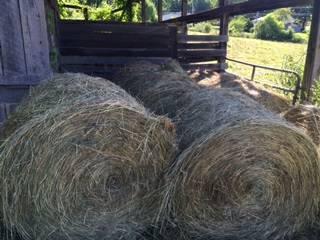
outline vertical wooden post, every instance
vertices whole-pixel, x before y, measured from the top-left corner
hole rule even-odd
[[[320,0],[314,0],[312,21],[310,34],[306,61],[303,81],[302,88],[301,101],[310,101],[312,96],[312,87],[315,81],[320,79]]]
[[[86,21],[90,20],[89,19],[89,16],[88,9],[86,6],[84,9],[83,7],[83,12],[85,20]]]
[[[178,58],[177,57],[177,27],[175,26],[169,26],[170,36],[170,45],[171,57],[174,59]]]
[[[229,18],[230,17],[226,14],[222,14],[224,15],[220,18],[220,35],[224,35],[228,36]],[[219,7],[223,7],[227,5],[227,0],[219,0]],[[226,56],[222,56],[224,57],[220,57],[218,61],[221,65],[226,63]],[[227,53],[227,43],[225,42],[221,43],[220,44],[220,48],[226,50],[226,55]],[[225,71],[223,68],[219,71],[223,72]]]
[[[187,16],[188,2],[188,0],[181,0],[181,16]],[[182,33],[185,34],[187,34],[187,26],[185,22],[183,22],[182,25],[181,30],[182,28]]]
[[[163,13],[162,0],[158,0],[157,5],[158,20],[158,22],[162,22],[163,18]]]
[[[146,0],[141,0],[141,14],[142,22],[145,23],[146,21]]]

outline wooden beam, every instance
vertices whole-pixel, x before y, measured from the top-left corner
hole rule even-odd
[[[141,0],[141,14],[142,22],[145,23],[146,21],[146,0]]]
[[[229,15],[225,13],[225,15],[224,13],[220,19],[220,35],[224,36],[228,36],[229,22]],[[226,63],[227,49],[227,43],[225,42],[221,42],[220,45],[220,49],[225,51],[225,55],[221,57],[218,59],[218,63],[222,64],[222,65]],[[227,0],[219,0],[219,7],[222,8],[228,5],[227,2]],[[224,70],[225,69],[221,69],[222,73]]]
[[[158,20],[158,22],[162,22],[163,18],[163,6],[162,8],[163,3],[162,5],[163,1],[162,3],[163,0],[158,0],[157,5]]]
[[[249,0],[249,1],[237,4],[228,5],[211,10],[202,12],[201,13],[184,16],[164,21],[165,22],[180,22],[193,23],[222,18],[225,13],[230,16],[241,15],[254,12],[266,10],[271,10],[281,8],[298,6],[302,6],[312,4],[313,0]]]
[[[311,28],[308,47],[306,62],[305,67],[304,77],[302,87],[303,89],[301,97],[302,101],[310,101],[312,96],[312,86],[314,85],[315,81],[320,80],[320,1],[315,0],[313,7],[313,12]]]
[[[181,16],[187,16],[187,10],[188,4],[188,0],[181,0]]]

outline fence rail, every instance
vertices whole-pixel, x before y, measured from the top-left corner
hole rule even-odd
[[[258,68],[267,70],[280,72],[284,73],[291,74],[296,77],[297,80],[294,89],[287,88],[273,84],[269,83],[262,83],[272,88],[276,89],[281,90],[288,93],[288,92],[293,94],[293,100],[292,102],[294,106],[298,100],[299,96],[299,93],[301,89],[301,79],[300,75],[296,72],[290,70],[277,68],[272,67],[268,66],[264,66],[250,63],[233,59],[229,58],[226,58],[226,60],[248,66],[252,67],[251,77],[250,81],[255,81],[256,69]],[[259,82],[259,80],[255,82]]]

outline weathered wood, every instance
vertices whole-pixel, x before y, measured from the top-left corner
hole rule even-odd
[[[141,18],[143,23],[147,22],[146,21],[146,0],[141,0]]]
[[[146,48],[144,47],[153,48],[167,48],[169,45],[169,40],[168,35],[164,36],[152,35],[151,34],[138,36],[130,38],[130,34],[126,35],[124,34],[120,36],[116,34],[107,36],[105,35],[97,35],[91,34],[89,35],[84,35],[78,38],[74,36],[65,36],[60,39],[60,47],[75,47],[100,48],[104,47],[125,48]]]
[[[30,86],[0,86],[0,104],[7,103],[5,104],[11,103],[15,104],[20,102],[23,98],[25,96],[29,93]]]
[[[190,58],[208,58],[212,57],[214,58],[218,57],[225,56],[226,52],[226,50],[222,49],[201,49],[191,50],[187,49],[189,50],[180,50],[178,51],[178,55],[179,57]]]
[[[313,7],[313,14],[310,34],[307,53],[305,68],[303,83],[302,87],[303,89],[301,98],[304,102],[304,100],[310,101],[312,96],[312,88],[315,82],[320,80],[320,1],[315,0]]]
[[[162,22],[163,18],[163,3],[162,1],[164,0],[158,0],[157,3],[157,10],[158,18],[158,22]]]
[[[20,0],[20,6],[21,22],[24,46],[25,55],[27,68],[27,74],[40,74],[49,72],[50,67],[49,54],[49,49],[47,28],[45,11],[44,4],[44,0]]]
[[[0,39],[0,76],[4,75],[3,58],[2,51],[1,41],[1,37]]]
[[[183,43],[178,43],[178,49],[211,49],[220,48],[220,43],[204,42],[195,43],[193,42],[181,42]]]
[[[228,36],[229,22],[229,15],[225,13],[220,19],[220,35]],[[225,64],[226,62],[227,49],[227,45],[226,42],[220,42],[220,48],[224,50],[225,50],[226,54],[219,59],[218,62],[221,64]],[[227,2],[227,0],[219,0],[219,7],[224,7],[228,5]],[[221,71],[224,71],[224,69],[221,69]]]
[[[228,5],[223,7],[219,7],[215,9],[199,13],[167,20],[162,22],[170,23],[171,22],[179,22],[194,23],[221,18],[225,14],[232,16],[239,15],[261,11],[282,8],[298,6],[302,6],[312,4],[313,0],[249,0],[243,3]]]
[[[126,64],[138,61],[145,60],[145,58],[141,57],[109,57],[103,56],[105,57],[89,56],[86,57],[82,56],[64,56],[61,58],[61,62],[63,65],[82,64],[89,64],[87,63],[96,64],[103,64],[108,65],[106,64],[117,65]],[[156,63],[161,63],[169,60],[170,58],[155,57],[152,57],[148,58],[148,61]]]
[[[228,36],[226,35],[215,36],[207,35],[179,35],[178,38],[179,43],[188,42],[227,42],[228,40]]]
[[[82,32],[82,33],[93,32],[116,33],[137,33],[145,34],[149,33],[165,34],[169,31],[167,24],[136,24],[112,23],[108,23],[96,21],[83,21],[75,20],[71,21],[61,20],[59,23],[59,27],[61,34],[67,33],[66,34]]]
[[[14,73],[27,74],[27,69],[25,56],[24,49],[24,44],[23,40],[22,31],[20,12],[19,1],[15,0],[10,0],[6,1],[2,1],[0,5],[0,39],[2,50],[2,67],[4,75]]]
[[[107,56],[112,57],[110,56],[118,57],[116,56],[131,57],[167,57],[171,54],[168,48],[164,49],[164,48],[157,49],[129,48],[122,48],[118,49],[114,48],[60,48],[60,51],[61,55],[66,56],[70,56],[74,55],[81,56]]]
[[[171,57],[175,59],[176,57],[177,59],[177,49],[178,51],[177,46],[177,28],[175,27],[170,27],[170,41],[171,39],[170,47]]]
[[[188,1],[189,0],[181,0],[181,16],[187,16]]]

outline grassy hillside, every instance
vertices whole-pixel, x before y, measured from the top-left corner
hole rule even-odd
[[[231,37],[228,46],[228,57],[234,59],[256,64],[280,68],[292,68],[297,71],[300,71],[304,64],[307,47],[307,44],[299,44],[291,43],[275,42],[253,39],[239,38]],[[235,63],[229,62],[229,71],[245,77],[251,77],[251,67],[249,67]],[[260,71],[257,72],[259,78],[259,74],[268,73]]]

